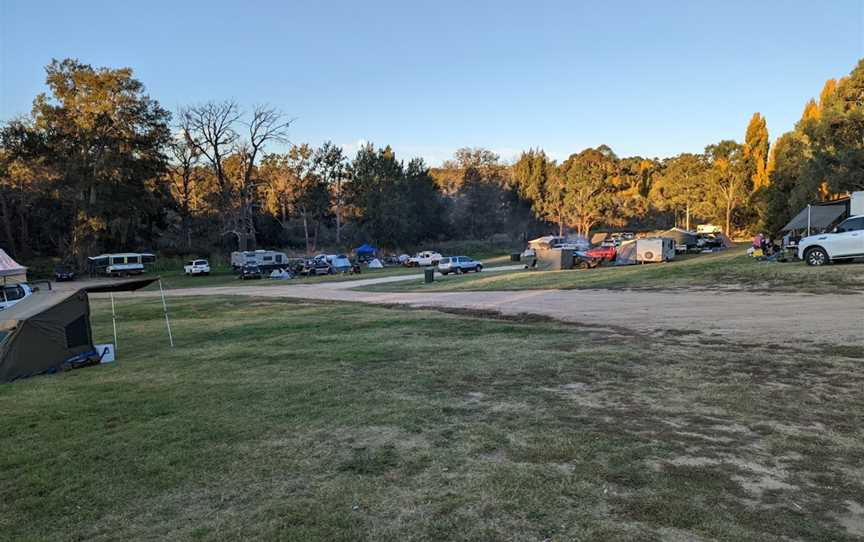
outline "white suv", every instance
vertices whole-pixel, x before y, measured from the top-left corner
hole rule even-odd
[[[187,263],[184,267],[184,271],[186,275],[209,275],[210,271],[210,268],[208,260],[199,259]]]
[[[450,273],[466,273],[470,271],[478,272],[482,271],[482,264],[468,257],[462,256],[454,256],[452,257],[445,257],[441,259],[438,265],[438,270],[442,275],[446,275]]]
[[[4,310],[11,307],[26,298],[33,294],[33,290],[28,284],[22,283],[20,284],[16,284],[0,285],[0,311]]]
[[[798,257],[811,266],[820,266],[835,260],[864,257],[864,215],[850,217],[845,220],[831,232],[822,234],[808,236],[800,240],[798,247]]]

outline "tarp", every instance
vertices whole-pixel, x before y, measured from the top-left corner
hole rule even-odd
[[[72,291],[38,291],[4,311],[0,312],[0,383],[87,363],[98,358],[92,339],[88,293],[132,291],[142,288],[156,281],[159,277],[99,283]]]
[[[617,249],[615,265],[630,265],[638,263],[637,256],[637,240],[626,240],[628,241],[623,241]]]
[[[374,255],[377,249],[369,244],[363,244],[355,249],[355,253],[359,256],[364,255]]]
[[[13,259],[2,249],[0,249],[0,283],[13,283],[26,282],[26,272],[27,268],[19,264]]]
[[[834,203],[813,205],[809,207],[809,222],[811,230],[825,230],[845,213],[848,211],[848,199]],[[782,232],[797,230],[806,230],[808,226],[808,209],[806,206],[781,229]]]

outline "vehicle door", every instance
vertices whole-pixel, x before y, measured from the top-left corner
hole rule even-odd
[[[830,247],[831,257],[845,257],[857,255],[864,255],[864,217],[856,217],[847,219],[838,226],[835,233],[832,235],[833,239]]]

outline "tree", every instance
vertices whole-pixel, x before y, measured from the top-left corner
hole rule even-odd
[[[588,236],[591,228],[598,223],[614,224],[620,222],[621,218],[615,198],[618,181],[618,158],[606,144],[598,147],[586,149],[579,153],[571,155],[559,168],[565,189],[564,206],[564,216],[567,223],[576,229],[579,235]]]
[[[196,170],[200,155],[195,147],[191,146],[185,138],[172,140],[169,146],[169,150],[173,159],[169,173],[172,192],[179,205],[183,233],[187,250],[191,249],[192,243],[190,222]]]
[[[57,244],[59,252],[74,254],[81,264],[86,253],[106,249],[121,249],[152,242],[162,213],[163,203],[169,195],[161,190],[158,180],[164,177],[167,161],[164,150],[170,138],[168,123],[171,115],[146,94],[142,83],[133,78],[131,69],[96,68],[72,59],[55,60],[46,67],[46,80],[50,93],[42,93],[35,99],[32,113],[34,130],[40,134],[41,146],[39,153],[43,165],[51,169],[58,177],[51,187],[57,191],[58,212],[67,224],[65,230],[58,233]]]
[[[706,176],[709,166],[704,156],[687,153],[683,153],[664,162],[662,170],[657,176],[651,188],[650,196],[654,206],[660,210],[684,211],[685,220],[685,229],[689,231],[691,226],[691,215],[697,211],[706,198]]]
[[[342,209],[344,204],[343,187],[347,166],[347,160],[341,148],[335,145],[331,141],[327,141],[315,151],[314,157],[315,167],[322,180],[331,189],[334,209],[336,228],[336,243],[341,245]]]
[[[256,105],[248,122],[242,122],[243,115],[235,101],[228,100],[223,102],[210,102],[182,110],[182,131],[189,145],[207,159],[213,169],[220,191],[220,210],[223,223],[223,234],[232,234],[237,237],[239,250],[246,250],[250,240],[254,245],[256,234],[253,209],[256,194],[255,175],[258,159],[268,144],[285,141],[288,129],[292,122],[275,109]],[[235,154],[238,162],[233,169],[233,176],[226,170],[226,159]],[[246,127],[246,138],[242,138],[237,129],[241,125]]]
[[[769,180],[767,169],[767,164],[769,153],[769,136],[765,119],[758,112],[753,114],[747,128],[743,150],[743,155],[750,178],[753,191],[762,189],[768,186]]]
[[[530,150],[521,154],[519,159],[513,168],[513,177],[521,197],[529,201],[534,212],[539,218],[558,224],[559,235],[563,235],[565,222],[564,211],[564,205],[565,187],[554,162],[548,158],[543,150]]]
[[[706,178],[708,201],[706,202],[709,210],[718,218],[722,217],[725,225],[724,232],[728,235],[732,235],[733,214],[749,195],[748,176],[743,147],[735,141],[725,140],[717,144],[706,147],[705,154],[710,165]]]
[[[268,154],[262,162],[261,173],[264,180],[264,201],[268,210],[279,217],[280,224],[287,229],[288,219],[291,215],[299,216],[302,222],[307,255],[313,253],[317,245],[320,220],[326,215],[330,206],[328,187],[316,171],[312,148],[308,144],[292,145],[286,154]]]

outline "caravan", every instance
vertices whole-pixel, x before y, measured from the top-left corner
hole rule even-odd
[[[129,275],[135,275],[143,273],[145,269],[145,264],[149,264],[155,262],[155,255],[148,253],[117,253],[113,254],[104,254],[97,256],[88,258],[88,264],[90,275],[126,276]]]
[[[288,258],[285,253],[269,250],[257,250],[253,251],[236,251],[231,253],[231,263],[232,267],[236,272],[247,266],[256,266],[262,271],[267,272],[286,267],[288,263]]]

